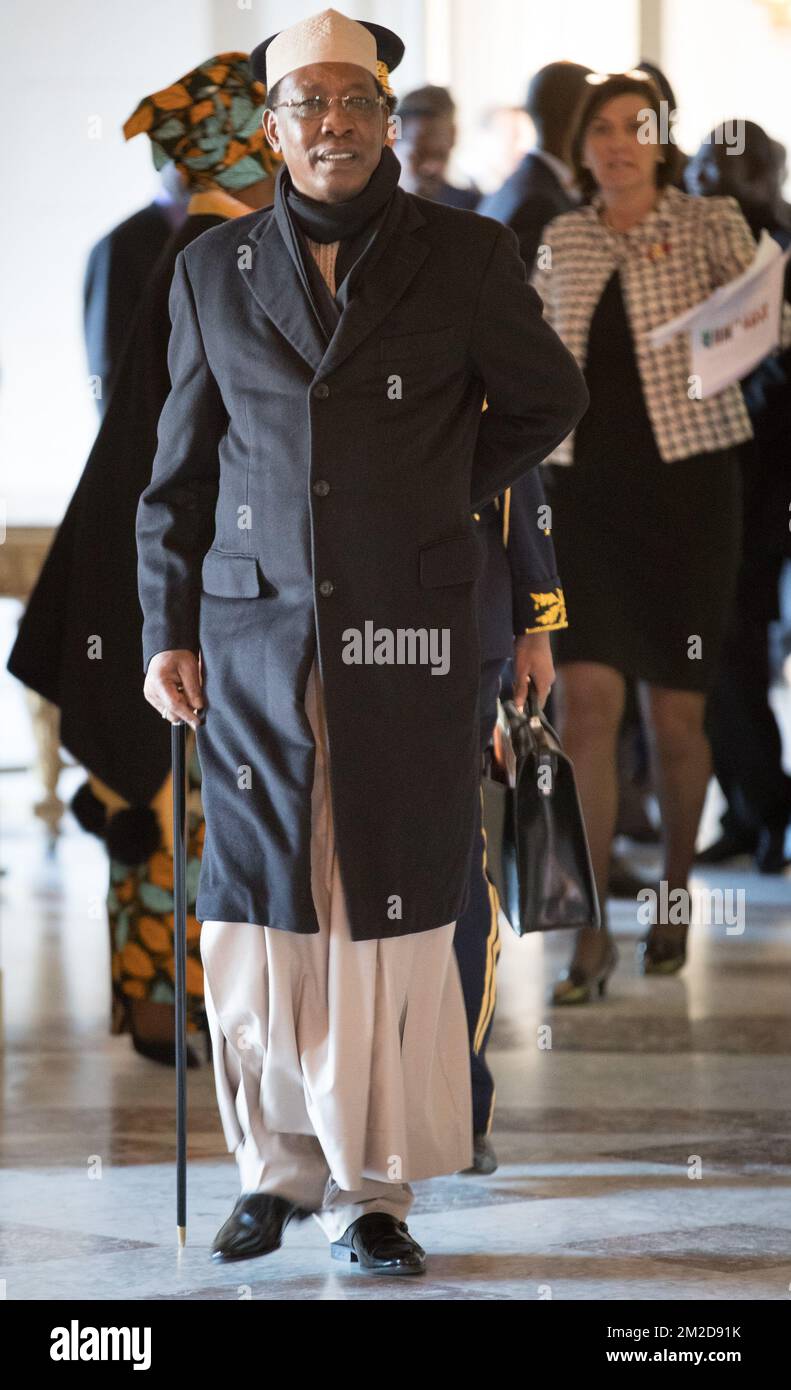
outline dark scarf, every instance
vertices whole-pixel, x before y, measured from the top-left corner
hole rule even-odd
[[[361,192],[345,202],[330,204],[310,199],[296,190],[285,163],[281,168],[276,179],[274,215],[299,275],[301,283],[326,340],[331,338],[386,215],[399,180],[401,165],[389,146],[384,146],[379,163]],[[305,242],[305,237],[324,244],[340,240],[335,267],[336,295],[334,299]]]
[[[332,204],[313,200],[295,189],[288,170],[284,165],[281,176],[284,194],[291,214],[302,232],[314,241],[324,244],[349,238],[360,232],[387,203],[399,181],[401,164],[389,146],[384,146],[379,162],[363,189],[348,201]]]

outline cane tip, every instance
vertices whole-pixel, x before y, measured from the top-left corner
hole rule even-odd
[[[180,1248],[184,1248],[186,1241],[186,1226],[177,1226],[178,1244]]]

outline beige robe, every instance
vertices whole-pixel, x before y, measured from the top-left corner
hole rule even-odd
[[[359,1214],[382,1209],[403,1219],[412,1202],[411,1181],[460,1170],[472,1163],[472,1118],[467,1023],[453,941],[455,923],[390,940],[351,941],[333,835],[327,742],[319,670],[315,661],[306,686],[306,710],[317,745],[312,801],[312,889],[320,926],[319,934],[301,935],[257,924],[204,921],[201,938],[207,1012],[212,1035],[217,1096],[228,1149],[236,1154],[243,1191],[277,1192],[313,1209],[324,1205],[318,1218],[330,1239],[336,1239]]]

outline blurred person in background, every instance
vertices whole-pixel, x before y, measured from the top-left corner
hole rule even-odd
[[[529,83],[525,107],[536,132],[536,142],[498,191],[482,200],[477,211],[510,225],[518,236],[522,258],[531,274],[544,228],[555,216],[574,208],[579,200],[570,163],[570,144],[580,103],[590,89],[586,81],[590,68],[562,60],[548,65],[537,72]],[[640,720],[634,690],[629,686],[619,744],[619,830],[644,840],[656,837],[645,812],[646,762]],[[624,863],[613,854],[609,877],[609,893],[618,896],[632,896],[640,885]],[[551,720],[554,716],[551,696],[546,710]]]
[[[493,193],[513,172],[530,147],[532,140],[532,131],[530,120],[523,106],[493,106],[486,109],[475,126],[471,163],[476,181],[486,193]]]
[[[671,117],[675,118],[677,111],[677,105],[675,92],[667,76],[663,70],[651,61],[641,59],[637,69],[647,74],[659,91],[661,100],[665,102],[668,118],[668,122],[672,125]],[[685,187],[684,175],[689,156],[680,147],[674,140],[676,154],[674,165],[674,172],[673,183],[683,191]]]
[[[531,145],[532,133],[530,121],[522,105],[485,108],[471,133],[467,155],[475,182],[487,194],[496,191],[515,169]]]
[[[578,202],[573,172],[569,162],[569,146],[577,110],[586,91],[586,77],[591,69],[572,62],[555,62],[540,69],[529,82],[525,107],[535,129],[536,143],[527,153],[499,190],[482,200],[476,210],[509,226],[516,232],[528,274],[532,273],[543,229],[555,216],[571,210]]]
[[[629,677],[626,682],[624,714],[618,740],[619,800],[616,833],[639,843],[655,843],[660,837],[647,812],[647,800],[654,792],[646,733],[640,711],[637,683]],[[624,857],[612,854],[608,888],[610,896],[618,898],[633,898],[643,885]],[[677,106],[674,90],[664,71],[651,61],[641,59],[637,68],[630,71],[646,73],[655,83],[666,106],[669,123],[675,117]],[[673,184],[684,189],[683,172],[687,158],[676,143]]]
[[[624,714],[618,740],[619,800],[616,834],[642,844],[655,843],[660,837],[648,813],[647,802],[654,792],[646,733],[641,716],[637,684],[629,677],[626,682]],[[633,898],[643,885],[629,865],[626,857],[612,854],[608,889],[610,896],[618,898]],[[651,61],[640,59],[638,70],[647,74],[659,89],[661,99],[666,103],[668,121],[676,115],[677,107],[674,90],[664,71]],[[683,172],[687,158],[676,143],[675,173],[673,180],[676,187],[684,188]]]
[[[788,176],[787,150],[785,144],[772,138],[771,143],[775,166],[776,181],[779,192],[779,210],[785,222],[791,224],[791,204],[784,196],[784,191]]]
[[[452,207],[473,210],[481,198],[480,191],[474,186],[460,188],[447,181],[447,170],[456,141],[456,107],[450,92],[442,86],[428,85],[408,93],[399,102],[397,118],[400,122],[400,137],[394,147],[402,167],[400,184],[406,191]]]
[[[753,432],[738,384],[702,400],[690,397],[688,340],[679,334],[659,350],[649,347],[646,334],[740,274],[753,258],[756,246],[748,224],[732,198],[692,199],[675,187],[676,149],[663,140],[659,91],[652,82],[623,74],[592,85],[571,145],[575,174],[587,204],[554,220],[542,235],[549,252],[534,274],[548,317],[584,368],[591,405],[577,428],[547,461],[545,483],[554,515],[554,540],[570,613],[570,627],[554,635],[561,736],[575,765],[599,893],[603,905],[617,805],[616,746],[628,676],[638,681],[659,796],[667,891],[686,888],[712,761],[703,725],[705,696],[716,678],[741,552],[741,482],[737,449]],[[585,1003],[595,987],[602,995],[618,956],[603,912],[605,929],[580,931],[569,970],[553,991],[556,1004]],[[688,922],[654,920],[641,946],[644,972],[671,975],[685,964]],[[648,108],[654,113],[656,140],[640,140]]]
[[[478,611],[481,651],[479,747],[482,758],[493,736],[499,698],[512,700],[522,710],[529,683],[533,684],[540,706],[545,707],[555,675],[549,634],[567,626],[565,602],[550,530],[541,525],[546,501],[539,469],[534,469],[474,515],[485,554],[485,567],[478,583]],[[499,896],[487,873],[487,849],[481,802],[475,830],[468,904],[457,920],[454,943],[463,988],[469,1035],[473,1112],[473,1166],[469,1171],[486,1174],[496,1170],[497,1159],[490,1136],[494,1119],[495,1083],[485,1055],[495,1016],[499,952]]]
[[[190,191],[180,171],[169,161],[160,171],[160,189],[152,202],[122,222],[101,239],[90,251],[83,287],[83,316],[85,341],[90,375],[98,382],[95,397],[100,417],[105,413],[124,347],[141,294],[158,257],[171,236],[181,225],[186,215]]]
[[[759,364],[741,384],[755,434],[740,451],[745,514],[744,549],[720,673],[707,701],[706,728],[712,749],[715,774],[727,802],[719,838],[698,856],[698,863],[720,864],[742,853],[753,855],[759,872],[780,873],[785,865],[785,834],[791,812],[791,779],[783,770],[781,736],[770,702],[769,624],[779,618],[779,581],[783,562],[790,557],[788,512],[791,495],[791,348]],[[707,136],[685,170],[688,192],[704,197],[727,196],[735,198],[756,240],[765,229],[784,249],[791,245],[791,220],[783,204],[776,145],[758,124],[742,120],[743,148],[740,154],[717,141],[715,130]],[[785,298],[791,302],[791,263],[786,263]]]
[[[136,512],[140,495],[149,482],[157,443],[157,420],[170,389],[167,356],[171,327],[168,302],[176,255],[203,231],[271,203],[280,158],[271,151],[261,127],[266,89],[252,78],[247,54],[229,52],[210,58],[167,88],[143,99],[123,128],[127,140],[143,132],[150,138],[155,166],[171,163],[191,192],[185,220],[164,249],[143,290],[117,373],[116,387],[85,468],[24,613],[7,666],[13,675],[60,708],[61,742],[91,774],[71,805],[80,825],[104,839],[109,857],[108,906],[112,973],[111,1033],[130,1032],[135,1050],[154,1061],[174,1064],[172,787],[169,725],[156,717],[143,695],[140,679],[141,612],[137,592]],[[204,831],[195,736],[188,730],[187,1017],[190,1034],[206,1027],[198,925],[194,908]],[[190,1048],[190,1065],[197,1065],[197,1055]]]

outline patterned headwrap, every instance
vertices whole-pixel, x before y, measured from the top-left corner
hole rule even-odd
[[[184,174],[193,189],[216,185],[229,190],[240,190],[266,177],[274,178],[283,158],[269,148],[261,123],[267,89],[253,78],[247,54],[230,51],[211,58],[168,87],[144,98],[122,128],[127,141],[143,131],[151,139],[153,160],[157,170],[171,160]]]

